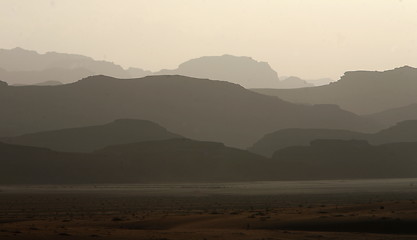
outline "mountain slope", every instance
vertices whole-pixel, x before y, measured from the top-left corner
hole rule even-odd
[[[2,141],[13,144],[15,144],[47,148],[57,151],[72,152],[89,152],[112,145],[148,141],[162,140],[176,138],[181,138],[180,136],[167,131],[167,130],[156,124],[145,120],[121,119],[104,125],[67,129],[43,132],[18,136],[18,137],[2,139]]]
[[[365,140],[372,144],[380,144],[400,142],[417,142],[417,120],[410,120],[408,121],[400,122],[395,125],[372,134],[361,133],[344,130],[324,129],[289,129],[279,130],[264,136],[251,147],[250,146],[249,151],[268,157],[272,156],[275,151],[294,146],[308,146],[312,141],[328,139],[332,140]]]
[[[283,179],[292,179],[297,180],[304,179],[308,180],[317,179],[351,179],[374,178],[396,178],[417,177],[417,142],[405,143],[395,143],[376,146],[372,146],[365,141],[351,140],[317,140],[312,142],[310,146],[289,147],[276,152],[273,157],[274,164],[276,164],[277,174]]]
[[[26,86],[18,87],[6,86],[0,88],[0,108],[3,114],[0,120],[0,136],[14,136],[29,133],[51,130],[103,124],[119,119],[128,118],[149,120],[161,125],[185,137],[193,139],[222,142],[230,146],[247,147],[266,133],[285,128],[321,128],[346,129],[360,131],[372,131],[377,128],[372,122],[351,113],[342,110],[335,106],[327,105],[306,106],[289,103],[276,98],[262,95],[227,82],[198,79],[180,76],[152,76],[139,79],[122,80],[104,76],[93,76],[72,84],[56,86]]]
[[[276,152],[272,160],[241,150],[226,147],[222,144],[210,142],[202,142],[185,139],[172,139],[112,146],[90,153],[63,153],[40,148],[0,143],[0,184],[75,184],[108,183],[187,182],[242,181],[275,180],[346,179],[379,178],[398,178],[417,177],[417,143],[399,143],[374,146],[362,141],[321,140],[312,142],[311,146],[286,148]]]
[[[384,111],[371,114],[364,116],[366,117],[380,123],[380,124],[387,125],[392,125],[398,122],[408,120],[416,120],[417,118],[417,103],[413,103],[415,104],[412,104],[396,108],[390,109]]]
[[[337,104],[343,109],[359,114],[368,114],[378,112],[392,108],[396,108],[415,103],[417,103],[417,69],[406,66],[391,70],[380,72],[362,71],[348,72],[338,81],[325,86],[297,89],[254,89],[256,92],[268,95],[277,96],[282,99],[289,101],[298,103],[319,104]]]
[[[366,139],[367,134],[345,130],[331,129],[282,129],[284,130],[279,130],[264,136],[251,147],[248,150],[257,154],[269,157],[273,155],[275,151],[283,149],[288,147],[299,146],[308,146],[311,141],[319,139],[330,139],[347,140],[358,139],[356,140]]]
[[[175,182],[222,181],[237,181],[260,180],[269,177],[262,167],[269,161],[264,158],[245,151],[229,148],[219,143],[201,142],[184,139],[173,139],[168,140],[138,143],[108,147],[89,154],[57,152],[40,148],[0,143],[0,184],[22,183],[27,184],[91,183],[132,183],[155,182]]]

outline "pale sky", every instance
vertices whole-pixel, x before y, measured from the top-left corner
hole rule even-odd
[[[100,60],[109,60],[125,67],[134,66],[155,71],[164,68],[170,69],[175,68],[182,62],[196,57],[229,54],[240,56],[250,56],[260,61],[266,61],[281,75],[294,75],[309,79],[327,77],[337,79],[347,70],[384,70],[406,65],[417,67],[417,0],[218,0],[0,0],[0,48],[8,48],[20,47],[44,53],[50,51],[81,54]]]

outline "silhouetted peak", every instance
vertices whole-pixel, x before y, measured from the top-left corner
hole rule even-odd
[[[74,83],[75,84],[96,84],[111,83],[119,80],[119,79],[112,77],[104,75],[93,75],[95,76],[90,76],[82,79]]]
[[[289,81],[287,80],[294,81],[301,81],[305,82],[305,81],[298,77],[294,76],[291,76],[287,77],[283,80],[281,81]]]
[[[404,65],[404,66],[393,69],[393,70],[402,71],[417,70],[417,68],[412,67],[407,65]]]
[[[287,77],[282,80],[281,80],[280,84],[281,84],[280,88],[282,89],[291,88],[297,88],[312,87],[315,85],[313,84],[308,82],[298,77],[294,76],[289,76],[291,77]]]
[[[20,47],[15,47],[15,48],[8,50],[4,49],[4,50],[14,52],[19,52],[24,53],[22,52],[27,53],[37,53],[36,51],[24,49]]]

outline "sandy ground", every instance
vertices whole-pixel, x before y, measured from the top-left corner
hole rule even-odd
[[[386,240],[417,239],[417,195],[413,193],[385,194],[381,193],[317,194],[250,195],[223,194],[219,195],[198,193],[183,195],[146,195],[129,192],[99,191],[92,192],[86,191],[10,191],[0,190],[0,239],[146,239],[159,240],[208,239],[252,239],[265,240],[282,239],[371,239]]]

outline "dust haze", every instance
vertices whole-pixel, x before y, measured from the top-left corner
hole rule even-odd
[[[287,240],[312,239],[413,240],[417,238],[417,31],[417,2],[409,0],[398,1],[370,0],[366,1],[288,0],[273,1],[225,0],[158,0],[152,1],[80,0],[16,1],[2,0],[0,7],[0,239],[134,239],[173,240],[192,239]]]

